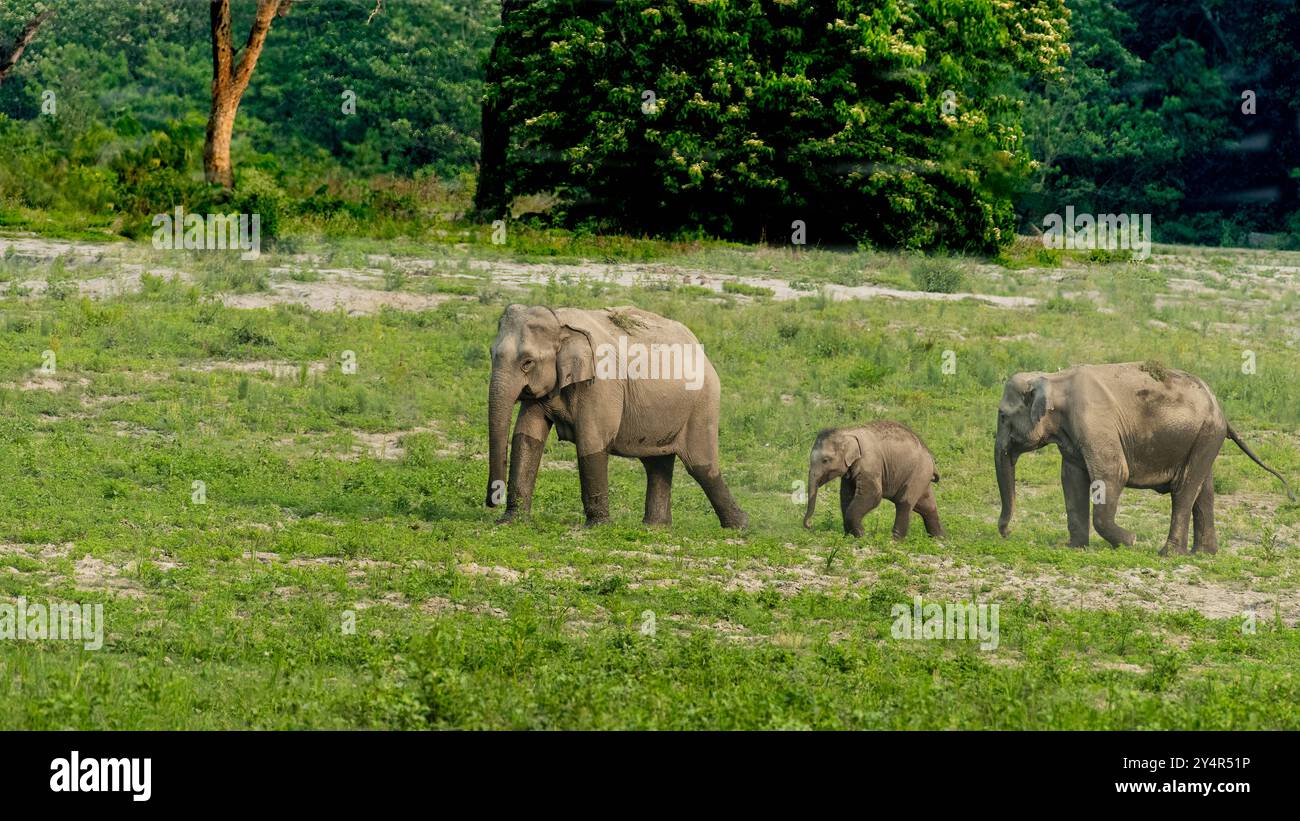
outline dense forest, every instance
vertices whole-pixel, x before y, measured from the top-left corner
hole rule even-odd
[[[228,3],[232,59],[246,56],[261,20],[265,41],[233,118],[233,189],[205,173],[205,137],[213,114],[214,5],[202,0],[7,0],[0,8],[0,227],[140,237],[153,215],[176,207],[256,209],[271,235],[299,232],[418,236],[444,221],[515,216],[547,229],[787,241],[793,221],[805,221],[811,242],[988,252],[1068,205],[1092,213],[1152,213],[1157,240],[1215,244],[1300,243],[1300,57],[1300,14],[1291,0],[1160,2],[1153,0],[909,0],[536,0],[238,0]]]

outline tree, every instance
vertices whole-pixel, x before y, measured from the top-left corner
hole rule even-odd
[[[34,38],[40,28],[54,13],[54,9],[48,9],[37,14],[26,23],[20,32],[13,46],[6,50],[0,45],[0,84],[2,84],[9,73],[14,69],[25,50]]]
[[[247,41],[237,62],[232,40],[230,0],[210,0],[210,25],[212,46],[213,76],[211,91],[211,106],[205,139],[204,156],[204,173],[208,182],[218,184],[227,189],[233,188],[233,170],[230,152],[234,121],[243,94],[246,90],[263,48],[273,20],[287,14],[293,0],[257,0],[255,16]]]
[[[500,13],[500,26],[487,61],[484,93],[481,114],[481,145],[480,172],[475,199],[475,209],[482,218],[495,219],[505,215],[508,205],[505,172],[509,142],[509,124],[500,108],[504,102],[500,87],[506,78],[501,74],[508,63],[507,55],[512,31],[510,24],[511,13],[530,0],[501,0]]]
[[[1068,52],[1066,14],[1062,0],[948,2],[944,0],[802,0],[770,4],[733,0],[663,0],[650,6],[638,0],[551,0],[514,5],[504,20],[489,68],[483,127],[480,209],[497,212],[514,197],[539,192],[556,193],[566,222],[606,230],[668,236],[699,231],[743,240],[791,238],[793,230],[813,243],[864,243],[925,249],[988,250],[1013,239],[1012,183],[1031,172],[1030,158],[1022,143],[1015,81],[1024,73],[1052,73]]]

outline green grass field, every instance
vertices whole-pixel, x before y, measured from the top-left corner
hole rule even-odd
[[[1055,449],[1022,458],[1015,532],[999,539],[991,441],[1002,383],[1013,371],[1150,359],[1202,375],[1215,388],[1233,425],[1268,463],[1300,482],[1300,253],[1159,247],[1146,263],[1045,254],[1026,241],[995,261],[859,252],[758,250],[713,243],[524,239],[501,249],[481,242],[297,244],[247,264],[230,255],[158,252],[146,245],[77,243],[24,236],[0,240],[0,599],[103,603],[106,645],[95,652],[69,641],[0,641],[0,728],[1300,728],[1300,508],[1229,442],[1215,465],[1221,553],[1161,560],[1169,497],[1128,490],[1119,521],[1139,534],[1135,547],[1068,549]],[[746,533],[721,531],[700,489],[679,468],[671,530],[640,525],[645,474],[637,461],[611,460],[611,526],[583,529],[573,445],[548,442],[531,522],[500,527],[484,506],[488,351],[501,310],[511,302],[600,307],[629,303],[683,321],[698,334],[723,380],[723,471],[752,524]],[[890,543],[891,505],[869,515],[862,541],[841,535],[835,486],[825,487],[814,530],[805,532],[794,493],[818,428],[877,418],[904,420],[928,442],[944,478],[936,490],[949,537],[935,543],[917,523],[905,543]],[[968,641],[907,641],[891,638],[891,606],[925,600],[1000,604],[1000,645],[987,653]]]

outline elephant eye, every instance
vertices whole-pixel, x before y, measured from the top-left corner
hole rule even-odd
[[[521,364],[522,371],[526,373],[530,371],[533,367],[535,363],[533,359],[525,359]]]

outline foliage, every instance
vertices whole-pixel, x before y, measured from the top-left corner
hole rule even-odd
[[[1067,204],[1087,213],[1153,213],[1157,240],[1169,242],[1245,245],[1251,231],[1286,231],[1288,216],[1300,208],[1296,182],[1287,172],[1300,166],[1300,137],[1294,125],[1300,108],[1300,68],[1293,45],[1300,34],[1300,11],[1294,3],[1269,1],[1172,4],[1149,0],[1069,0],[1073,49],[1062,73],[1029,84],[1024,120],[1029,146],[1040,164],[1033,189],[1020,203],[1027,223],[1040,224],[1044,213],[1063,213]],[[1247,93],[1253,98],[1254,111],[1245,111]]]
[[[735,0],[591,3],[584,0],[527,3],[509,16],[496,56],[502,81],[489,89],[512,132],[505,173],[510,196],[553,190],[562,197],[568,222],[639,234],[702,229],[715,235],[776,241],[788,237],[793,220],[803,220],[815,242],[870,242],[907,247],[989,250],[1011,240],[1013,182],[1030,168],[1008,82],[1023,73],[1049,74],[1067,51],[1063,4],[1050,0],[1024,4],[988,2],[838,2],[807,0],[781,3]]]

